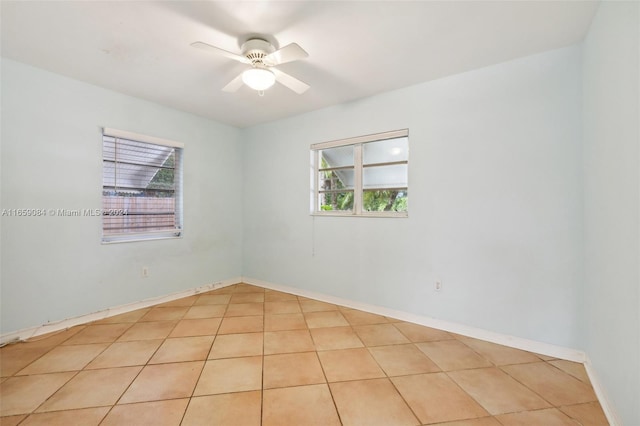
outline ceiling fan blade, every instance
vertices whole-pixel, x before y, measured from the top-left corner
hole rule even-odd
[[[285,73],[274,68],[269,68],[274,74],[278,82],[297,93],[297,94],[301,94],[308,90],[310,86],[303,82]]]
[[[209,51],[216,54],[247,64],[251,64],[251,61],[247,58],[241,55],[236,54],[214,46],[208,44],[203,42],[195,42],[190,45],[193,47]]]
[[[235,92],[244,84],[242,78],[242,73],[241,73],[227,84],[222,90],[225,92],[227,92],[231,93]]]
[[[263,62],[268,66],[272,66],[298,60],[303,59],[309,56],[308,53],[297,44],[296,43],[292,43],[276,51],[271,53],[263,58]]]

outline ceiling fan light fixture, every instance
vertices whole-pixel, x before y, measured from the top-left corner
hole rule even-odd
[[[265,90],[269,88],[274,84],[276,79],[274,74],[269,70],[262,68],[253,68],[248,70],[247,70],[242,73],[242,81],[248,86],[253,89],[257,91],[261,91]]]

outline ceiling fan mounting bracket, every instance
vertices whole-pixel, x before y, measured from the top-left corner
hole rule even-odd
[[[244,56],[251,60],[253,67],[260,66],[264,67],[263,58],[276,50],[268,41],[257,38],[247,40],[241,47]]]

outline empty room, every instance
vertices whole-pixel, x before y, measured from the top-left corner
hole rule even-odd
[[[4,1],[0,3],[0,423],[4,425],[241,425],[640,426],[640,1]]]

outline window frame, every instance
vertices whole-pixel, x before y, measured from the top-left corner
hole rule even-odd
[[[102,244],[157,240],[162,239],[171,239],[182,238],[184,231],[183,191],[184,149],[184,143],[152,136],[127,131],[104,127],[102,133],[102,161],[103,165],[102,182],[102,191],[104,191],[105,177],[104,169],[105,155],[104,149],[105,145],[105,137],[107,137],[171,148],[175,149],[174,184],[174,202],[175,228],[163,230],[159,230],[143,232],[128,232],[109,234],[105,235],[104,228],[104,220],[105,212],[102,210],[101,225],[101,240]]]
[[[378,142],[386,140],[407,137],[407,161],[393,162],[394,164],[407,164],[407,193],[409,188],[408,176],[409,158],[409,129],[404,129],[397,130],[319,143],[310,145],[311,177],[311,192],[310,215],[315,216],[364,217],[385,217],[408,218],[408,210],[403,212],[393,211],[369,211],[363,210],[363,196],[364,192],[363,181],[363,172],[365,168],[363,161],[363,146],[368,143]],[[320,158],[319,151],[343,146],[353,146],[354,163],[353,161],[354,177],[353,191],[354,195],[353,209],[349,211],[341,210],[321,210],[319,205],[320,185],[319,179],[320,167]],[[373,166],[385,165],[377,164]]]

